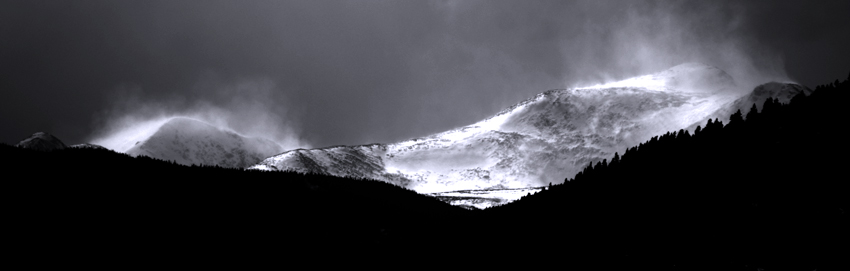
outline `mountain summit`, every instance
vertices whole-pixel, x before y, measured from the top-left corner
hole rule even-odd
[[[168,120],[161,125],[149,136],[138,141],[125,152],[134,156],[143,155],[159,159],[173,161],[180,164],[189,165],[215,165],[226,167],[243,168],[254,164],[271,155],[279,153],[283,150],[281,146],[274,142],[263,138],[247,137],[238,134],[232,131],[220,128],[199,120],[183,117],[176,117]]]
[[[18,147],[32,149],[40,151],[48,151],[59,150],[67,148],[67,147],[62,141],[50,134],[43,132],[37,132],[27,138],[21,141],[14,146]]]

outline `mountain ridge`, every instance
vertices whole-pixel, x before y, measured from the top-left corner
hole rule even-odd
[[[40,151],[46,151],[61,150],[69,147],[63,143],[63,142],[54,136],[48,133],[44,132],[37,132],[32,135],[16,144],[15,146],[25,148],[32,149]]]
[[[327,147],[318,149],[295,149],[270,157],[249,168],[263,170],[289,170],[306,173],[310,172],[382,180],[409,188],[421,193],[434,193],[461,190],[538,187],[562,182],[564,177],[572,176],[588,163],[608,158],[630,146],[667,131],[683,129],[702,122],[721,111],[723,106],[737,106],[734,102],[745,96],[735,92],[736,85],[734,79],[722,70],[701,63],[685,63],[661,72],[588,87],[547,90],[504,109],[492,116],[475,123],[443,132],[393,143]]]

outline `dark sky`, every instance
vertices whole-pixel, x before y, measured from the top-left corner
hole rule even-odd
[[[770,80],[788,79],[810,86],[845,77],[850,69],[850,21],[846,17],[850,1],[342,1],[0,1],[0,142],[14,143],[37,131],[47,131],[72,144],[94,140],[128,121],[178,114],[197,115],[249,135],[263,135],[292,146],[320,146],[397,141],[471,124],[513,104],[548,89],[571,87],[654,72],[685,62],[698,61],[725,69],[744,85]]]

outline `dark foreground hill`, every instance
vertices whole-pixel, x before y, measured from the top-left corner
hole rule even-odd
[[[141,156],[133,157],[105,149],[73,148],[46,152],[0,145],[0,162],[6,175],[2,180],[7,231],[12,234],[5,244],[14,248],[14,256],[31,262],[48,264],[43,258],[56,258],[69,264],[118,260],[134,262],[144,257],[145,262],[189,258],[193,256],[223,253],[229,255],[280,255],[295,253],[327,255],[328,250],[338,249],[353,252],[365,247],[376,248],[398,243],[413,244],[444,237],[446,233],[437,230],[467,211],[451,206],[436,199],[383,182],[284,172],[267,172],[204,166],[185,166]]]
[[[818,87],[809,97],[799,93],[787,105],[769,98],[758,112],[755,103],[745,116],[740,111],[732,115],[726,126],[715,119],[693,132],[682,130],[658,136],[627,151],[588,167],[564,183],[514,203],[486,210],[488,219],[523,221],[513,229],[544,232],[546,237],[526,243],[523,247],[537,243],[556,244],[561,257],[590,259],[626,269],[636,265],[662,269],[687,269],[706,268],[710,270],[746,269],[783,270],[849,270],[850,245],[848,217],[850,194],[850,180],[846,177],[848,140],[845,130],[850,82],[836,82]]]
[[[848,81],[818,87],[811,96],[799,95],[786,105],[770,100],[759,110],[733,115],[729,124],[712,121],[692,134],[685,130],[662,135],[586,169],[566,182],[504,206],[478,211],[456,208],[429,197],[383,182],[281,172],[266,172],[214,167],[189,167],[144,157],[132,157],[98,148],[73,148],[44,152],[0,145],[0,170],[6,173],[2,185],[8,258],[37,267],[48,265],[120,267],[159,264],[176,260],[194,266],[227,261],[241,266],[261,261],[286,266],[317,260],[316,264],[347,264],[339,256],[357,256],[368,263],[401,260],[417,262],[441,263],[448,258],[461,258],[479,265],[501,265],[507,262],[541,263],[547,266],[627,270],[641,269],[664,270],[845,270],[848,251],[848,182],[844,174],[847,139],[843,131]]]

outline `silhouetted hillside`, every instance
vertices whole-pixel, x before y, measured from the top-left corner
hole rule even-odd
[[[546,232],[546,243],[560,244],[559,255],[578,258],[583,255],[614,265],[631,266],[637,264],[659,269],[706,266],[716,270],[748,267],[769,270],[832,270],[837,266],[847,267],[848,243],[848,204],[850,183],[845,176],[847,137],[841,127],[846,125],[846,103],[850,89],[850,82],[836,82],[819,87],[808,97],[802,94],[794,97],[788,105],[769,99],[759,113],[754,106],[745,117],[737,111],[726,126],[715,119],[692,133],[683,130],[666,133],[591,166],[562,184],[507,205],[488,209],[488,217],[517,222],[514,229]]]
[[[225,253],[232,256],[261,253],[275,254],[294,249],[301,253],[311,254],[320,250],[345,248],[355,252],[366,247],[384,247],[394,244],[418,244],[446,236],[440,226],[469,211],[451,206],[436,199],[383,182],[284,172],[268,172],[204,166],[185,166],[141,156],[133,157],[104,149],[76,148],[45,152],[0,145],[0,163],[7,174],[3,181],[4,201],[10,204],[6,218],[8,229],[19,234],[5,242],[17,248],[16,257],[58,257],[68,261],[91,261],[101,257],[134,259],[168,255],[186,257],[212,253]]]

